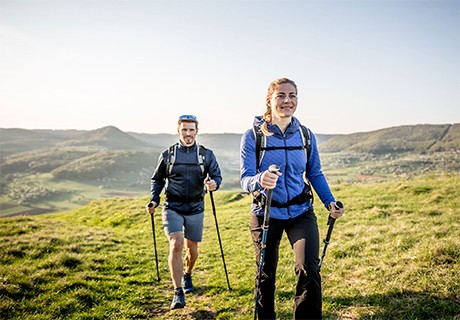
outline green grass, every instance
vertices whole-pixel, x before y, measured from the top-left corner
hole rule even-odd
[[[162,230],[160,214],[154,216],[161,282],[156,281],[152,231],[150,218],[143,209],[148,198],[116,198],[97,200],[77,210],[55,214],[0,219],[0,319],[253,319],[253,280],[255,273],[254,251],[248,228],[250,198],[235,192],[217,191],[215,197],[219,227],[232,289],[228,291],[211,207],[207,196],[204,237],[194,275],[197,292],[187,295],[186,309],[169,311],[172,289],[167,263],[168,245]],[[429,175],[409,180],[360,185],[342,184],[333,187],[334,193],[346,205],[346,215],[337,221],[322,269],[324,319],[460,319],[460,251],[459,200],[460,180],[458,175]],[[293,296],[295,280],[292,250],[283,238],[277,277],[276,306],[279,319],[292,319]],[[316,197],[316,211],[320,226],[321,239],[325,237],[327,213]]]

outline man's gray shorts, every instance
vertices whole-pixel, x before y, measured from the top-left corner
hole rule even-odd
[[[204,212],[196,214],[190,215],[186,215],[180,214],[170,209],[162,209],[162,220],[165,234],[168,236],[175,233],[180,232],[184,232],[184,237],[189,240],[197,242],[201,242],[202,240],[203,228]]]

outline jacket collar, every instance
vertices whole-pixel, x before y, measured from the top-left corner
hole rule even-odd
[[[294,134],[299,128],[300,124],[299,120],[295,117],[293,115],[291,122],[287,128],[285,133],[283,133],[287,136]],[[268,122],[267,126],[268,130],[276,135],[283,136],[283,134],[278,126]],[[254,126],[260,127],[265,121],[266,120],[263,120],[262,116],[256,116],[254,119]]]
[[[195,141],[193,145],[188,147],[188,146],[183,145],[181,141],[179,140],[178,144],[179,148],[179,149],[189,152],[195,150],[197,146],[197,142]]]

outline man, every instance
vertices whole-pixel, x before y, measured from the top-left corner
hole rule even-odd
[[[164,231],[169,241],[170,247],[168,263],[175,291],[171,305],[171,309],[183,308],[185,304],[185,293],[192,292],[194,288],[192,281],[192,271],[198,256],[198,244],[202,239],[204,214],[204,198],[205,188],[210,191],[214,191],[218,189],[222,180],[220,169],[215,156],[211,150],[197,144],[196,139],[198,132],[198,122],[196,117],[192,115],[181,115],[178,121],[178,132],[180,141],[161,153],[157,166],[151,178],[151,199],[146,208],[148,213],[153,214],[160,201],[160,194],[166,184],[165,199],[162,209],[162,218]],[[186,252],[185,259],[186,263],[184,272],[184,264],[181,257],[185,242]]]

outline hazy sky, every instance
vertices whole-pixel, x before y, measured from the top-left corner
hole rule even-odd
[[[316,133],[348,133],[373,130],[399,125],[429,123],[435,124],[460,122],[460,1],[432,0],[380,1],[376,0],[258,1],[253,0],[213,1],[61,0],[0,0],[0,128],[57,129],[77,129],[92,130],[112,124],[124,131],[151,133],[175,133],[178,115],[195,114],[200,119],[200,133],[242,132],[251,127],[254,116],[264,113],[266,91],[269,83],[276,78],[286,76],[296,81],[299,91],[299,104],[296,116]]]

